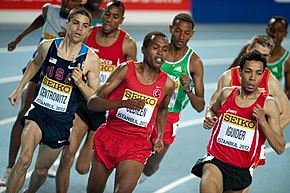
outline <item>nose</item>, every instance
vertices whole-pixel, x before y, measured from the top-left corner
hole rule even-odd
[[[256,78],[255,73],[251,73],[250,78],[250,80],[254,81]]]

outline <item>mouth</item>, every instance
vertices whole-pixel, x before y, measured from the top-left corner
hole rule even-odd
[[[162,65],[164,63],[164,59],[161,57],[155,57],[155,62],[158,64]]]

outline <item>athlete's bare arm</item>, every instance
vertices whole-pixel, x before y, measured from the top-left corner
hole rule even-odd
[[[220,77],[218,81],[216,90],[213,93],[211,97],[211,99],[209,103],[208,107],[212,106],[212,105],[216,100],[220,93],[223,88],[226,87],[230,86],[231,76],[231,72],[232,71],[228,70],[224,72]]]
[[[138,61],[137,60],[137,46],[135,40],[128,34],[126,34],[124,39],[122,47],[123,49],[123,53],[127,61],[130,60]]]
[[[156,124],[158,135],[158,136],[153,147],[153,153],[158,153],[162,151],[164,147],[163,144],[163,137],[164,129],[166,124],[168,112],[168,107],[170,100],[170,99],[173,94],[175,88],[175,84],[173,80],[169,78],[167,78],[166,86],[165,91],[164,97],[162,102],[160,103],[156,118]]]
[[[279,82],[271,73],[268,80],[268,85],[269,95],[271,95],[276,101],[279,109],[280,115],[280,124],[282,128],[285,128],[290,122],[290,104],[287,97],[284,92]]]
[[[199,56],[195,53],[193,53],[190,59],[189,70],[190,70],[191,78],[193,79],[194,85],[194,94],[193,92],[189,92],[187,95],[193,108],[198,112],[200,112],[204,110],[205,103],[204,98],[204,81],[203,83],[204,71],[203,64]],[[189,91],[189,87],[187,86],[183,86],[183,88],[185,92],[188,92]],[[183,85],[183,78],[181,75],[181,84]]]
[[[139,99],[125,100],[127,101],[120,100],[116,100],[114,101],[105,99],[105,97],[109,95],[113,90],[115,90],[124,79],[126,75],[128,68],[127,63],[122,63],[124,64],[119,65],[110,75],[105,84],[101,86],[93,96],[89,99],[88,104],[88,108],[89,110],[98,111],[103,111],[107,110],[120,108],[125,107],[139,110],[143,108],[145,104],[144,100]]]
[[[99,58],[95,53],[95,52],[90,49],[89,50],[85,62],[83,71],[80,67],[80,65],[73,71],[72,76],[76,84],[80,89],[83,95],[88,100],[96,91],[99,86],[99,85],[100,63]],[[85,75],[87,80],[87,85],[83,80],[83,75]]]
[[[27,35],[31,33],[33,31],[43,26],[45,22],[45,17],[47,12],[47,8],[48,4],[45,4],[42,8],[42,13],[36,18],[35,19],[25,30],[14,39],[8,43],[8,51],[13,51],[16,47],[19,42]]]
[[[21,95],[21,92],[24,87],[31,79],[37,73],[45,59],[48,50],[51,44],[52,40],[43,40],[39,45],[35,57],[32,59],[27,67],[27,69],[24,74],[20,82],[14,92],[9,96],[9,100],[12,106],[17,106],[19,99]]]
[[[285,61],[284,67],[285,83],[285,91],[286,95],[290,101],[290,56],[286,62]]]
[[[220,92],[218,93],[214,102],[210,105],[208,107],[206,111],[205,120],[204,118],[203,127],[206,129],[211,129],[214,125],[217,120],[218,115],[218,111],[219,109],[226,100],[232,91],[233,91],[234,87],[224,87],[226,88],[222,88]]]
[[[286,143],[285,138],[284,140],[282,129],[279,123],[280,118],[278,105],[273,97],[268,96],[266,100],[265,99],[264,110],[260,105],[256,105],[253,110],[253,117],[255,117],[262,128],[271,147],[275,150],[276,153],[280,155],[281,154],[285,151],[285,147]]]

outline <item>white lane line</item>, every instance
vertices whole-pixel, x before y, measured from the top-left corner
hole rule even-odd
[[[2,78],[0,78],[0,84],[4,84],[16,82],[20,81],[22,77],[22,75],[18,76],[14,76]]]
[[[6,125],[12,123],[16,120],[17,116],[13,116],[15,117],[12,117],[0,120],[0,126]]]
[[[152,193],[165,193],[187,182],[196,178],[198,178],[195,175],[191,174],[188,175],[178,179],[171,183],[170,183],[154,192]],[[266,154],[268,154],[274,152],[274,151],[271,147],[267,147],[266,150]],[[285,149],[289,148],[290,146],[290,142],[286,143]]]

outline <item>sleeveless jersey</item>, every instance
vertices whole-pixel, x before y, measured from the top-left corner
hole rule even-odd
[[[182,59],[176,62],[171,62],[165,61],[161,68],[175,83],[175,89],[174,93],[171,98],[170,101],[168,108],[168,112],[181,112],[181,110],[185,108],[189,101],[187,95],[183,90],[183,88],[180,82],[181,73],[186,74],[190,77],[190,87],[193,87],[194,83],[191,77],[189,68],[190,58],[194,51],[192,48],[188,48],[188,52],[184,55]]]
[[[72,76],[72,72],[79,62],[81,65],[81,69],[83,69],[84,63],[88,52],[88,48],[84,43],[82,46],[77,57],[76,57],[74,61],[70,61],[60,58],[57,54],[57,49],[64,38],[56,38],[52,43],[48,51],[47,55],[41,68],[41,78],[37,86],[37,91],[36,96],[34,102],[33,102],[35,106],[41,106],[47,109],[52,115],[59,116],[65,113],[66,114],[74,115],[78,104],[78,98],[81,93],[78,87],[74,83]]]
[[[283,82],[284,74],[284,65],[287,60],[288,60],[289,56],[289,51],[285,51],[285,52],[281,57],[280,59],[275,62],[271,63],[269,63],[268,62],[267,67],[277,79],[281,82]]]
[[[121,108],[113,110],[109,110],[107,121],[107,126],[114,130],[134,136],[138,136],[148,138],[151,134],[153,130],[153,127],[155,124],[156,115],[160,104],[163,99],[164,95],[167,78],[167,74],[160,70],[157,80],[153,84],[149,85],[145,85],[138,80],[135,67],[134,61],[127,61],[128,69],[125,78],[122,82],[108,97],[109,100],[124,100],[140,98],[146,100],[145,105],[143,109],[139,110],[134,110],[127,108]]]
[[[230,69],[231,71],[231,81],[229,86],[241,86],[241,79],[239,73],[240,67],[238,66]],[[260,83],[258,87],[261,91],[266,93],[268,96],[269,91],[268,86],[268,80],[271,72],[266,68],[265,69],[264,74]]]
[[[92,48],[99,57],[100,61],[100,85],[103,85],[106,81],[108,77],[111,73],[116,67],[118,65],[121,63],[126,61],[125,57],[124,56],[122,46],[126,33],[124,30],[120,29],[119,37],[118,38],[112,45],[104,47],[97,44],[95,39],[97,31],[102,27],[100,26],[94,26],[90,35],[87,40],[86,45]]]
[[[263,130],[252,115],[253,108],[258,104],[263,107],[267,95],[262,92],[255,102],[251,106],[244,108],[236,105],[235,98],[240,89],[241,88],[237,87],[231,93],[226,101],[221,107],[218,112],[219,116],[218,120],[215,125],[213,129],[211,137],[208,143],[207,148],[208,152],[221,161],[242,168],[248,168],[255,162],[257,157],[259,157],[261,150],[261,145],[263,145],[266,139],[266,137]]]
[[[68,27],[66,25],[67,17],[65,17],[60,14],[61,10],[61,6],[57,5],[48,4],[47,7],[47,11],[46,15],[45,22],[42,28],[42,38],[45,39],[50,39],[54,38],[59,37],[58,33],[62,31]]]

